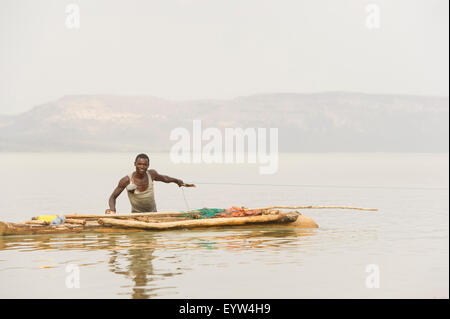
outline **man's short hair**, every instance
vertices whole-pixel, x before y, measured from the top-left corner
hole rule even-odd
[[[149,162],[149,158],[146,154],[142,153],[140,155],[139,153],[136,157],[135,161],[136,163],[139,158],[147,159],[148,163]]]

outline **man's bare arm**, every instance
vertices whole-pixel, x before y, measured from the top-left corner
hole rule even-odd
[[[116,211],[116,206],[115,208],[117,196],[118,197],[119,196],[129,183],[129,178],[130,177],[126,176],[119,181],[118,185],[114,190],[109,199],[109,206],[110,208],[104,213],[115,213]]]
[[[181,187],[184,183],[182,180],[168,176],[159,174],[155,169],[149,170],[149,171],[153,180],[156,181],[160,181],[166,183],[174,183]]]

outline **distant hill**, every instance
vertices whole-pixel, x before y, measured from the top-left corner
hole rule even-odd
[[[143,97],[100,95],[80,95],[66,96],[58,100],[38,106],[27,112],[12,116],[0,116],[0,151],[139,151],[152,152],[169,150],[173,143],[169,139],[170,130],[182,126],[192,131],[192,119],[201,119],[203,128],[214,127],[221,129],[228,127],[275,127],[279,128],[279,151],[287,152],[448,152],[449,132],[449,98],[394,95],[378,95],[355,93],[331,92],[313,94],[266,94],[249,96],[226,100],[214,100],[172,101],[151,97]]]

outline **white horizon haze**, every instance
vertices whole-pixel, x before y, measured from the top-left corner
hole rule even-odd
[[[215,0],[89,1],[85,0],[57,1],[3,0],[0,5],[0,114],[17,114],[66,95],[94,94],[152,96],[173,100],[224,99],[263,93],[311,93],[332,91],[359,92],[371,94],[398,94],[448,97],[448,43],[448,1],[441,0],[391,1],[385,0],[363,1],[345,0],[341,1],[247,0]],[[79,28],[68,29],[66,8],[70,3],[79,7]],[[379,10],[379,28],[372,29],[367,27],[368,5],[376,5]]]

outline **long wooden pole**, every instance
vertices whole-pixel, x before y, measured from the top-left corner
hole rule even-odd
[[[209,227],[207,226],[225,226],[275,222],[286,223],[294,222],[298,218],[298,214],[293,213],[293,214],[262,215],[261,216],[241,217],[219,218],[208,219],[188,220],[169,222],[154,223],[126,220],[120,220],[112,218],[102,218],[98,220],[99,224],[110,226],[115,226],[155,230],[162,230],[182,228]]]
[[[141,213],[119,214],[84,214],[80,215],[76,214],[70,214],[63,215],[68,219],[89,219],[108,218],[125,219],[129,218],[142,217],[179,217],[188,216],[191,214],[198,214],[198,212],[194,213],[195,212],[150,212],[148,213]]]
[[[359,207],[343,206],[268,206],[270,207],[256,208],[252,208],[252,210],[259,210],[280,209],[342,209],[370,211],[378,211],[378,209],[374,208],[363,208]]]
[[[148,213],[141,213],[119,214],[85,214],[81,215],[73,214],[66,214],[65,217],[69,219],[79,219],[77,218],[87,219],[110,218],[123,219],[139,217],[149,217],[149,216],[158,218],[159,217],[181,217],[188,216],[192,214],[197,214],[197,212],[152,212]],[[379,211],[375,208],[366,208],[347,206],[315,206],[309,205],[307,206],[273,206],[258,208],[252,208],[252,210],[259,210],[282,209],[347,209],[351,210],[372,211]]]

